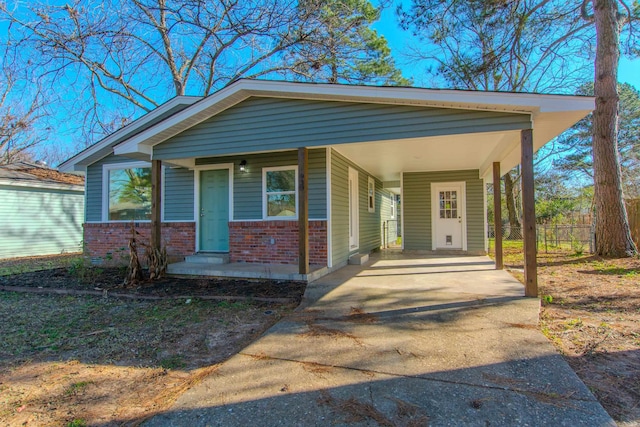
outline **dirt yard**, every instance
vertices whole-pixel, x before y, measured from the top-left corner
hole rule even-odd
[[[63,294],[0,291],[0,397],[0,426],[57,426],[76,427],[94,425],[109,426],[134,425],[171,405],[178,395],[200,379],[217,369],[218,364],[234,354],[297,306],[304,291],[304,284],[232,280],[228,281],[168,279],[130,289],[122,288],[124,270],[90,267],[77,256],[0,261],[0,287],[45,292],[62,289]],[[262,301],[251,300],[250,296],[258,296]],[[82,295],[90,291],[97,295]]]
[[[296,307],[304,290],[304,285],[273,282],[186,280],[169,279],[132,289],[122,289],[122,270],[90,267],[74,256],[0,261],[0,287],[19,286],[43,292],[61,288],[68,294],[58,295],[0,291],[0,318],[4,319],[0,333],[0,425],[53,426],[80,427],[85,425],[131,426],[168,407],[180,393],[216,369],[219,364]],[[621,427],[640,426],[640,259],[602,259],[565,250],[539,254],[539,279],[542,307],[540,327]],[[505,263],[514,276],[522,279],[522,249],[516,244],[506,242]],[[251,294],[272,302],[246,300]],[[90,291],[100,295],[75,295],[77,291]],[[113,296],[126,293],[128,297]],[[220,300],[204,299],[213,296]]]
[[[622,426],[640,426],[640,259],[605,259],[583,254],[578,254],[568,249],[538,253],[539,289],[543,304],[540,325],[542,331],[562,353],[568,362],[618,424]],[[519,246],[506,241],[505,254],[505,265],[522,281],[522,252]]]

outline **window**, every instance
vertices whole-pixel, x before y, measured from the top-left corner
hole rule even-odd
[[[373,213],[375,212],[375,182],[373,178],[368,176],[368,212]]]
[[[439,218],[458,218],[457,207],[457,191],[439,191]]]
[[[392,193],[390,196],[390,219],[395,219],[396,203],[396,198],[395,194]]]
[[[147,163],[138,163],[134,164],[122,165],[105,165],[103,169],[103,219],[109,221],[151,220],[151,169]]]
[[[272,219],[291,219],[297,217],[297,166],[287,166],[285,167],[263,168],[263,183],[264,217]]]

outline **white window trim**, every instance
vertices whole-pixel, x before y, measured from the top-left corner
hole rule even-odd
[[[367,187],[367,204],[368,212],[371,213],[375,213],[375,197],[376,193],[375,182],[374,178],[373,178],[369,176],[368,178]],[[370,194],[371,189],[374,190]]]
[[[289,221],[298,219],[298,214],[299,210],[298,204],[299,200],[298,183],[298,165],[288,165],[290,166],[267,167],[262,168],[262,186],[263,216],[263,220],[289,220]],[[266,177],[267,172],[280,171],[284,171],[287,170],[294,170],[295,174],[295,189],[294,193],[295,197],[295,216],[268,216],[268,209],[266,185],[267,182]],[[283,194],[288,194],[292,192],[280,192]]]
[[[109,220],[109,172],[112,170],[139,168],[152,168],[151,163],[139,161],[141,162],[125,162],[104,164],[102,170],[102,222],[109,223],[130,223],[132,220]],[[142,222],[140,223],[152,222],[149,220],[136,220],[133,222]],[[161,212],[163,211],[164,206],[161,206]]]

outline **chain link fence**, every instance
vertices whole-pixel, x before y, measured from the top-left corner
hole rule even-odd
[[[543,251],[547,252],[551,249],[568,249],[578,253],[588,252],[593,254],[594,248],[594,228],[590,225],[571,225],[544,224],[536,226],[537,247],[539,251]],[[523,238],[522,228],[506,225],[502,227],[503,235],[503,240],[509,241],[521,241]],[[495,238],[495,229],[493,225],[489,223],[488,228],[488,238]]]

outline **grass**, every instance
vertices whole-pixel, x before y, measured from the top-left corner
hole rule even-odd
[[[51,354],[68,351],[73,352],[75,356],[88,361],[102,362],[135,359],[146,364],[166,367],[170,369],[183,368],[187,364],[176,356],[159,357],[159,353],[173,351],[172,343],[181,340],[185,333],[185,328],[205,322],[210,323],[213,329],[220,319],[226,319],[227,325],[242,321],[236,316],[250,312],[259,313],[261,307],[247,303],[223,305],[213,301],[195,300],[188,304],[181,300],[145,301],[106,299],[98,297],[53,296],[0,292],[0,316],[3,320],[3,326],[0,330],[0,353],[16,359],[28,359],[37,353]],[[21,310],[16,310],[16,304],[20,304]]]
[[[0,291],[0,412],[0,425],[21,425],[37,413],[38,424],[71,427],[111,424],[140,419],[169,407],[176,397],[192,384],[217,369],[218,364],[235,353],[295,307],[294,303],[280,304],[207,300],[194,297],[182,299],[150,300],[123,299],[99,296],[37,294]],[[78,255],[52,257],[0,260],[0,274],[10,275],[64,267],[74,275],[69,280],[83,279],[89,289],[98,269]],[[36,274],[29,286],[37,285],[51,273]],[[180,288],[183,284],[177,279],[165,285]]]
[[[184,357],[178,354],[179,355],[173,355],[163,359],[160,362],[160,366],[165,369],[182,369],[187,366]]]
[[[12,275],[62,267],[69,267],[75,264],[84,263],[84,259],[81,254],[75,253],[71,254],[57,255],[38,257],[29,257],[6,259],[0,260],[0,276]]]
[[[90,381],[81,381],[72,384],[66,389],[64,393],[69,396],[72,395],[76,395],[83,392],[82,391],[89,385],[93,383]]]
[[[640,335],[637,331],[640,323],[640,290],[638,278],[640,274],[640,258],[613,259],[582,253],[575,244],[546,250],[539,250],[537,255],[539,294],[542,299],[539,328],[561,353],[569,364],[619,425],[636,425],[640,417],[640,392],[637,374],[640,370]],[[522,280],[523,254],[521,241],[504,241],[503,254],[505,265],[513,276]],[[496,248],[492,239],[491,248]]]

